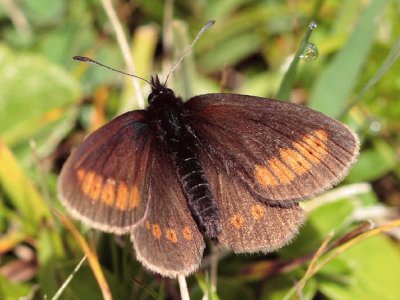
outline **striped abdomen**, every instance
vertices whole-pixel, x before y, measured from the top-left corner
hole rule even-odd
[[[172,154],[175,165],[177,169],[177,174],[183,191],[186,196],[190,210],[196,222],[208,238],[216,238],[220,230],[219,213],[215,200],[210,190],[209,184],[206,178],[203,170],[193,148],[195,146],[186,138],[180,139],[171,139],[167,141],[168,147]]]

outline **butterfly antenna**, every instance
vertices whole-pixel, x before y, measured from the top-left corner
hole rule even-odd
[[[170,76],[177,67],[182,61],[191,51],[194,46],[198,40],[203,34],[206,31],[212,26],[215,24],[215,20],[210,20],[201,28],[192,42],[189,46],[185,51],[178,61],[177,61],[169,72],[164,83],[164,87],[166,85]]]
[[[130,74],[113,68],[96,61],[87,57],[81,56],[74,56],[73,59],[81,62],[90,63],[103,67],[116,72],[132,77],[139,79],[146,82],[147,83],[152,86],[151,82],[143,78],[136,75]]]

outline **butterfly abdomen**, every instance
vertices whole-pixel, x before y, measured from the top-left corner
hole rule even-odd
[[[179,180],[181,186],[187,199],[189,207],[194,218],[207,237],[212,238],[216,238],[220,230],[219,218],[219,214],[216,202],[210,190],[209,184],[205,176],[204,172],[196,155],[192,145],[188,144],[186,138],[183,138],[179,143],[173,142],[168,147],[172,152],[173,161],[176,167]]]
[[[149,109],[153,114],[153,119],[159,140],[166,146],[168,153],[171,157],[175,167],[179,183],[187,201],[189,208],[194,219],[203,233],[210,238],[216,238],[220,231],[220,218],[218,208],[214,197],[211,192],[210,187],[198,157],[198,153],[195,139],[182,118],[181,100],[173,95],[169,96],[161,96],[155,97]]]

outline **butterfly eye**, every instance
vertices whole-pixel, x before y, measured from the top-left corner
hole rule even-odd
[[[148,103],[150,104],[156,99],[154,98],[158,95],[157,94],[153,92],[149,94],[148,99]]]
[[[150,93],[148,97],[148,103],[150,104],[154,102],[156,98],[157,97],[161,96],[166,97],[173,97],[175,96],[174,91],[168,88],[163,88],[161,89],[157,89]]]
[[[148,97],[148,102],[149,104],[153,103],[156,99],[158,97],[164,94],[165,92],[165,90],[152,90],[154,91],[150,93]]]

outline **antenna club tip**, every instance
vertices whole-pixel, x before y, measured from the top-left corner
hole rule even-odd
[[[204,27],[204,28],[208,28],[207,29],[214,25],[216,22],[215,20],[209,20]]]
[[[73,60],[85,62],[87,62],[91,60],[86,57],[80,56],[75,56],[74,55]]]

